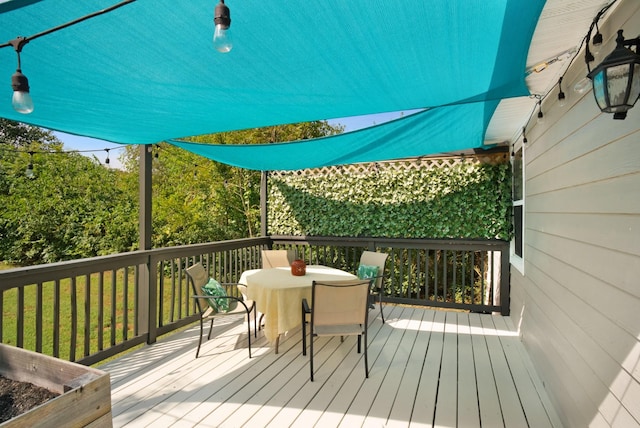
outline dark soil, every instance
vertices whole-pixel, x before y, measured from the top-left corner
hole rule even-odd
[[[0,423],[4,422],[21,414],[58,396],[59,394],[54,393],[45,388],[40,387],[27,382],[19,382],[8,379],[0,375]]]

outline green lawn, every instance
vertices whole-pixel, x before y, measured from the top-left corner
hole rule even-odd
[[[128,272],[125,279],[125,270],[118,270],[114,278],[111,272],[86,276],[77,277],[74,284],[71,279],[45,283],[40,287],[33,285],[24,288],[23,295],[15,288],[4,293],[2,303],[2,343],[16,345],[18,340],[18,313],[24,313],[23,348],[36,351],[36,335],[37,327],[36,312],[39,289],[41,293],[42,309],[42,353],[65,359],[76,360],[123,341],[134,336],[135,308],[135,285],[133,272]],[[171,312],[177,313],[179,305],[184,313],[188,299],[183,291],[180,300],[174,295],[181,291],[166,285],[163,292],[163,316],[165,321],[171,319]],[[58,333],[59,351],[54,353],[54,331]],[[56,300],[59,307],[59,320],[54,319]],[[88,332],[89,341],[85,344],[85,332]],[[72,335],[74,324],[76,328],[76,334]],[[177,303],[171,306],[172,299]]]

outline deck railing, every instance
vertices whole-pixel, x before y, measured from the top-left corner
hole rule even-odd
[[[356,272],[360,256],[363,250],[380,251],[389,254],[385,274],[385,301],[390,302],[460,309],[481,312],[498,312],[509,315],[509,243],[498,240],[441,240],[325,237],[299,237],[271,236],[274,248],[294,249],[308,263],[330,265],[347,271]]]
[[[0,340],[5,343],[88,365],[93,364],[141,344],[154,342],[158,336],[183,327],[198,319],[183,269],[201,261],[212,276],[224,282],[237,282],[244,270],[261,267],[260,250],[264,248],[292,248],[309,264],[325,264],[355,273],[362,250],[384,251],[389,254],[385,279],[386,301],[391,302],[455,308],[475,311],[509,313],[508,244],[502,241],[420,240],[357,238],[272,236],[157,249],[0,271]]]

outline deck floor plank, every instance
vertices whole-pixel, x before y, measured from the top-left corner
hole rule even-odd
[[[330,378],[316,371],[314,382],[325,381],[324,386],[309,404],[298,416],[293,426],[307,427],[312,426],[338,426],[347,412],[359,390],[363,387],[371,387],[365,380],[363,354],[356,354],[356,338],[351,338],[352,346],[348,351],[351,359],[356,359],[353,365],[348,363],[349,374],[341,367],[344,363],[339,362]],[[381,322],[377,321],[375,317],[371,317],[368,330],[369,340],[369,347],[368,352],[370,373],[376,363],[376,359],[380,358],[380,353],[389,337],[384,331]],[[391,308],[394,314],[402,313],[403,308]],[[395,316],[391,314],[387,308],[387,316]]]
[[[431,332],[429,343],[425,357],[425,361],[417,391],[410,423],[410,427],[429,427],[433,426],[433,420],[436,409],[437,395],[437,388],[444,344],[444,331],[446,312],[442,311],[437,311],[430,326],[427,326]]]
[[[475,369],[477,382],[476,383],[480,412],[480,421],[482,426],[487,427],[502,427],[504,424],[496,385],[490,358],[488,347],[481,320],[480,314],[469,314],[469,320]]]
[[[457,313],[458,333],[458,385],[457,426],[469,428],[480,428],[480,414],[478,405],[477,382],[471,335],[471,330],[469,324],[469,317],[467,313]]]
[[[510,427],[527,426],[526,416],[523,411],[518,390],[515,386],[510,369],[504,354],[492,317],[482,317],[481,320],[488,349],[494,376],[502,411],[505,426]]]
[[[362,354],[357,354],[355,338],[320,338],[315,341],[315,382],[309,382],[309,359],[301,355],[301,332],[299,328],[281,339],[278,355],[260,332],[257,339],[252,340],[252,359],[248,358],[246,346],[246,326],[241,318],[216,325],[212,339],[203,343],[200,358],[194,359],[199,331],[198,324],[100,366],[111,374],[113,427],[294,427],[354,427],[436,427],[562,427],[509,318],[482,314],[471,314],[402,306],[385,305],[386,324],[382,324],[378,311],[372,312],[369,327],[369,379],[365,379]]]
[[[392,409],[386,424],[387,427],[400,428],[408,427],[410,419],[406,416],[412,414],[416,398],[416,392],[419,386],[431,335],[431,327],[433,323],[435,312],[431,311],[423,312],[421,322],[413,327],[417,330],[415,341],[407,365],[402,374],[402,378],[399,390],[394,402]]]
[[[436,409],[434,417],[434,422],[436,426],[449,427],[453,427],[457,426],[458,386],[458,343],[457,314],[454,312],[447,312],[445,319],[443,348],[438,385]]]
[[[364,420],[363,426],[386,426],[397,396],[401,392],[402,376],[398,376],[399,372],[403,374],[408,366],[414,346],[418,332],[416,326],[420,325],[424,311],[415,309],[410,317],[406,317],[395,322],[392,318],[393,328],[403,331],[402,339],[393,357],[384,374],[384,380],[375,399],[372,404],[371,409],[366,416]]]
[[[403,329],[393,328],[391,332],[387,333],[387,339],[383,346],[380,346],[381,340],[376,341],[371,345],[370,354],[370,373],[369,378],[365,380],[362,372],[360,377],[352,381],[362,384],[358,392],[353,399],[344,417],[338,426],[350,428],[356,426],[362,426],[366,417],[372,411],[372,405],[375,401],[378,394],[382,394],[386,393],[386,384],[383,386],[388,369],[393,369],[393,364],[405,332]],[[406,308],[401,314],[401,319],[406,320],[411,317],[414,311],[410,308]],[[389,326],[378,323],[383,329],[382,331],[389,331]]]
[[[543,400],[546,395],[541,384],[536,385],[537,374],[533,370],[532,364],[527,355],[522,354],[523,349],[522,344],[519,339],[515,334],[513,326],[507,323],[507,318],[501,317],[497,317],[493,320],[497,330],[506,334],[498,336],[505,354],[506,359],[509,363],[514,382],[518,387],[518,393],[521,398],[521,403],[529,425],[533,427],[548,428],[562,426],[557,413],[551,408],[546,408]],[[517,362],[522,364],[515,364],[511,362]]]

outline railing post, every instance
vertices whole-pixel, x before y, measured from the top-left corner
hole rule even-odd
[[[500,298],[501,314],[504,316],[510,316],[510,253],[508,244],[502,246],[501,252],[500,273]]]
[[[153,247],[151,239],[152,233],[152,145],[140,145],[139,152],[139,242],[140,250],[149,250]],[[154,343],[156,339],[156,332],[155,289],[156,279],[155,266],[151,265],[152,260],[147,257],[147,263],[139,266],[138,287],[138,309],[137,318],[139,333],[147,333],[147,343]]]
[[[267,219],[268,213],[267,214],[268,184],[268,171],[261,171],[260,197],[260,202],[261,224],[261,236],[267,236],[268,223]]]

